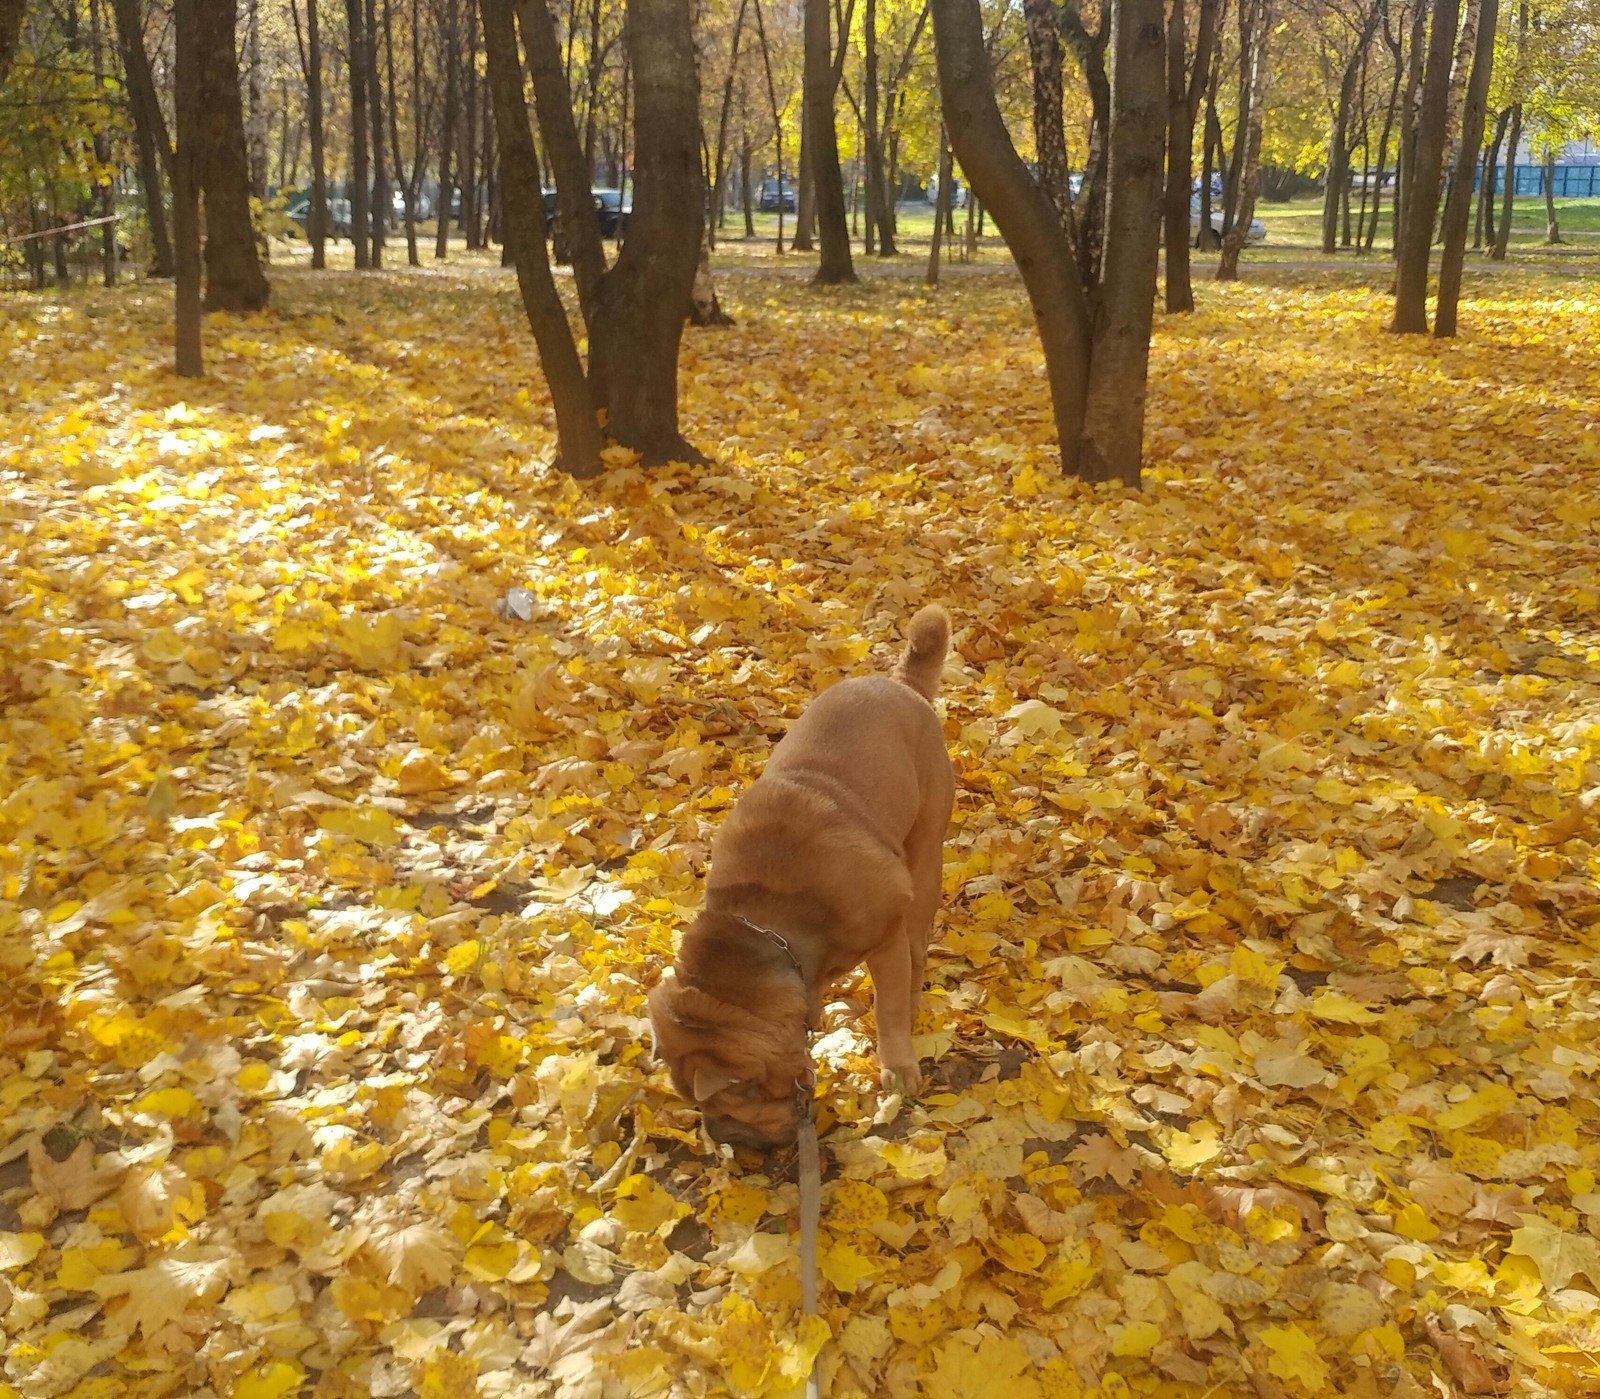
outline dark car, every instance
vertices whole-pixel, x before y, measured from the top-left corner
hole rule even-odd
[[[760,187],[758,201],[758,207],[761,212],[768,213],[778,212],[781,207],[784,212],[794,212],[797,208],[797,198],[793,185],[787,180],[780,181],[775,178],[764,180]]]
[[[350,201],[346,199],[328,199],[326,235],[334,239],[351,237],[351,226],[352,214]],[[291,201],[286,210],[287,217],[300,228],[303,233],[308,235],[310,196],[301,195]]]
[[[602,238],[615,238],[624,233],[632,211],[631,204],[625,203],[622,191],[597,188],[591,190]],[[557,191],[546,189],[543,193],[544,213],[547,227],[553,227],[557,217]]]

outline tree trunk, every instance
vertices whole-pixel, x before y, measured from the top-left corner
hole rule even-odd
[[[379,42],[376,0],[366,0],[367,73],[369,92],[373,181],[373,196],[370,227],[371,251],[370,264],[373,269],[381,268],[385,245],[385,232],[392,210],[385,155],[385,130],[383,92],[380,79]]]
[[[1162,0],[1117,0],[1112,50],[1112,114],[1109,151],[1109,195],[1103,275],[1092,323],[1092,346],[1081,472],[1086,479],[1139,486],[1151,331],[1160,250],[1164,136],[1168,118],[1166,50]]]
[[[1399,242],[1394,316],[1390,329],[1396,333],[1428,333],[1426,302],[1432,235],[1440,198],[1450,71],[1459,16],[1459,0],[1433,0],[1433,19],[1429,34],[1426,65],[1421,87],[1421,105],[1415,121],[1415,147]]]
[[[1220,246],[1212,217],[1213,182],[1226,164],[1226,156],[1223,150],[1222,133],[1216,109],[1216,101],[1221,78],[1221,44],[1214,48],[1212,69],[1206,87],[1202,177],[1199,195],[1199,211],[1198,226],[1194,232],[1193,247],[1199,250],[1214,250]]]
[[[1167,38],[1168,163],[1164,198],[1165,308],[1168,313],[1190,312],[1194,309],[1190,260],[1190,219],[1194,129],[1210,67],[1218,14],[1218,0],[1200,0],[1195,51],[1192,67],[1188,67],[1185,7],[1183,0],[1173,0]],[[1202,212],[1209,214],[1209,172]]]
[[[953,176],[953,157],[945,124],[941,119],[939,139],[938,185],[936,193],[933,230],[925,279],[925,283],[931,287],[938,286],[942,247],[945,227],[950,215],[951,187]]]
[[[370,89],[366,74],[368,60],[364,18],[363,0],[345,0],[348,37],[348,70],[351,100],[350,126],[351,178],[346,189],[351,209],[350,223],[356,269],[367,269],[370,264],[369,217],[370,175],[368,161],[368,98]]]
[[[260,0],[247,0],[245,69],[247,96],[247,156],[251,193],[260,201],[266,198],[270,114],[263,93],[263,63],[261,49]]]
[[[1560,234],[1559,222],[1554,200],[1554,175],[1556,163],[1556,154],[1553,148],[1546,151],[1543,167],[1543,178],[1542,182],[1547,222],[1547,245],[1560,245],[1563,241]]]
[[[1340,201],[1344,201],[1347,222],[1348,191],[1350,182],[1349,151],[1351,147],[1348,130],[1358,80],[1364,65],[1366,54],[1381,15],[1379,5],[1373,2],[1361,28],[1357,42],[1343,69],[1329,144],[1328,168],[1322,223],[1322,252],[1329,254],[1336,252]],[[1347,246],[1350,240],[1347,227],[1344,241]]]
[[[762,52],[764,73],[775,130],[775,142],[778,170],[778,203],[776,253],[781,257],[784,252],[784,183],[785,171],[782,116],[772,69],[770,48],[764,22],[761,0],[753,0]],[[806,179],[803,165],[801,187],[797,200],[797,215],[796,234],[793,246],[797,250],[802,247],[800,232],[805,231],[807,236],[803,247],[810,249],[809,233],[810,225],[806,212]]]
[[[154,257],[153,275],[164,279],[175,274],[175,258],[165,206],[162,179],[163,167],[171,168],[172,155],[143,39],[143,21],[141,0],[112,0],[137,149],[140,181],[145,197],[146,217],[150,228]]]
[[[481,178],[478,162],[478,106],[477,59],[479,50],[477,9],[469,1],[462,87],[463,131],[458,157],[461,176],[461,215],[460,224],[466,249],[470,251],[479,247],[478,200]]]
[[[795,186],[796,190],[796,217],[795,228],[791,241],[791,250],[798,252],[814,252],[815,206],[814,154],[810,138],[809,108],[802,96],[800,123],[800,139]],[[780,212],[782,202],[780,186]]]
[[[1452,63],[1445,152],[1453,154],[1461,133],[1466,90],[1473,56],[1477,49],[1476,40],[1481,0],[1465,0],[1456,40],[1454,59]]]
[[[250,208],[249,176],[235,42],[236,10],[234,0],[200,0],[196,7],[196,57],[201,85],[199,176],[205,204],[205,310],[251,312],[263,309],[269,298],[269,285],[261,267]]]
[[[557,191],[557,217],[562,243],[573,264],[575,284],[585,322],[593,331],[594,309],[600,281],[606,270],[606,255],[592,203],[589,176],[578,131],[554,21],[544,0],[520,0],[517,12],[534,91],[536,109],[546,165]],[[596,389],[597,401],[603,397]]]
[[[628,234],[616,263],[602,280],[591,332],[591,380],[605,387],[609,434],[621,444],[639,452],[646,465],[673,461],[702,462],[706,459],[681,436],[678,423],[677,377],[680,343],[702,241],[705,199],[699,150],[700,102],[688,0],[631,0],[626,38],[636,85],[636,202]]]
[[[1216,280],[1223,281],[1237,280],[1238,262],[1252,222],[1259,181],[1259,163],[1269,68],[1268,48],[1271,22],[1270,0],[1248,0],[1240,9],[1241,68],[1248,68],[1248,87],[1241,86],[1241,136],[1236,136],[1235,167],[1240,172],[1235,184],[1236,200],[1230,204],[1231,221],[1224,235]]]
[[[1489,147],[1482,155],[1479,180],[1479,187],[1473,246],[1479,249],[1494,238],[1494,211],[1497,206],[1499,159],[1511,113],[1508,106],[1498,114]]]
[[[1410,207],[1417,161],[1417,109],[1422,88],[1431,0],[1414,0],[1410,41],[1407,52],[1405,90],[1401,105],[1401,134],[1397,160],[1396,198],[1394,202],[1392,252],[1398,266],[1401,256],[1404,222]]]
[[[589,388],[564,307],[552,277],[546,249],[545,225],[538,169],[525,102],[511,0],[481,0],[494,119],[499,130],[506,244],[511,248],[524,308],[534,335],[555,411],[558,441],[557,465],[578,477],[594,477],[601,468],[602,441]]]
[[[864,133],[866,152],[867,217],[870,224],[876,222],[878,256],[886,259],[897,255],[893,223],[893,199],[887,183],[880,119],[877,0],[865,0],[863,16],[864,56]]]
[[[703,239],[691,290],[691,304],[689,323],[697,327],[726,327],[735,324],[733,317],[723,310],[718,299],[710,264],[711,249],[708,223],[706,235]]]
[[[415,223],[416,180],[405,178],[398,123],[399,95],[395,77],[392,0],[383,0],[383,30],[387,79],[389,92],[389,131],[394,172],[402,193],[405,228],[408,252],[408,266],[418,266],[420,261],[417,250]],[[413,135],[416,145],[420,147],[422,140],[420,101],[417,97],[416,86],[420,56],[413,50],[413,96],[417,101],[413,122]],[[421,43],[416,31],[417,0],[413,0],[413,44]]]
[[[457,0],[443,0],[445,8],[443,55],[445,70],[445,91],[440,132],[439,187],[436,208],[435,260],[443,260],[447,257],[453,187],[451,167],[452,154],[458,139],[457,132],[459,97],[458,73],[460,61],[459,28]],[[529,40],[530,54],[533,46]]]
[[[744,225],[746,239],[755,239],[754,217],[754,199],[752,187],[752,145],[747,124],[742,133],[741,156],[741,194]]]
[[[174,98],[177,142],[172,171],[175,254],[175,373],[181,377],[200,377],[203,373],[202,338],[199,145],[203,51],[199,39],[195,0],[174,0],[175,49]]]
[[[1520,101],[1512,105],[1505,163],[1505,188],[1502,199],[1498,229],[1490,255],[1492,261],[1504,261],[1507,257],[1516,193],[1516,157],[1521,138],[1522,120],[1522,105]],[[1527,8],[1525,3],[1522,10],[1525,16]]]
[[[1027,289],[1041,341],[1064,471],[1078,473],[1089,373],[1089,315],[1083,284],[1055,211],[1015,151],[997,103],[978,0],[932,0],[941,101],[954,153],[975,194],[993,211]]]
[[[1024,0],[1023,13],[1032,73],[1032,118],[1039,184],[1055,211],[1064,231],[1072,238],[1072,201],[1063,122],[1063,70],[1064,54],[1055,0]]]
[[[809,145],[812,149],[813,179],[821,253],[816,284],[831,285],[855,281],[835,124],[833,74],[829,0],[804,0],[804,75]]]
[[[322,60],[319,20],[317,14],[318,0],[307,0],[305,75],[306,79],[312,167],[312,189],[308,212],[307,231],[312,253],[311,263],[312,269],[323,269],[326,265],[325,245],[328,234],[328,196],[322,86]],[[297,9],[291,4],[291,13],[297,15]]]
[[[98,215],[108,221],[101,225],[100,234],[102,246],[103,284],[113,288],[118,282],[118,243],[117,228],[114,221],[115,205],[112,177],[104,172],[113,163],[109,132],[102,128],[95,131],[92,138],[95,159],[102,172],[98,176]],[[96,88],[103,91],[106,84],[105,57],[100,5],[98,0],[90,0],[89,11],[91,39],[91,56]]]
[[[1075,0],[1071,0],[1059,13],[1063,39],[1072,51],[1085,80],[1091,102],[1092,118],[1089,144],[1080,196],[1074,203],[1076,239],[1073,251],[1087,299],[1092,302],[1100,281],[1104,243],[1107,195],[1108,137],[1111,121],[1111,93],[1105,58],[1106,17],[1109,7],[1102,5],[1099,29],[1092,36],[1084,25]]]
[[[1486,119],[1487,98],[1493,61],[1498,0],[1479,0],[1474,27],[1474,46],[1469,77],[1464,95],[1462,120],[1450,186],[1445,205],[1443,246],[1438,279],[1434,334],[1438,338],[1452,337],[1456,333],[1462,272],[1472,206],[1472,185]]]
[[[1379,141],[1374,199],[1372,213],[1365,240],[1365,252],[1371,253],[1374,246],[1379,220],[1391,136],[1398,106],[1400,90],[1403,79],[1403,69],[1398,41],[1390,46],[1385,16],[1385,42],[1391,49],[1394,67],[1390,91]]]
[[[24,0],[0,0],[0,86],[3,86],[11,68],[17,49],[24,9]]]
[[[729,64],[720,106],[708,209],[707,252],[714,245],[715,233],[725,201],[725,182],[727,158],[727,141],[733,94],[737,77],[740,44],[748,0],[740,0],[731,36]]]

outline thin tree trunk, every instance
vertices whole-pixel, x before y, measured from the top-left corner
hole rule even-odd
[[[761,0],[753,0],[762,52],[765,77],[774,125],[778,174],[778,213],[776,251],[780,258],[784,252],[784,178],[785,172],[782,117],[771,62],[770,48],[764,22]],[[797,196],[797,216],[796,231],[792,246],[796,250],[810,247],[809,224],[804,213],[807,183],[807,177],[802,166],[799,194]],[[803,245],[801,239],[802,232],[808,234]],[[805,147],[803,143],[801,154],[804,161]]]
[[[939,141],[938,184],[935,203],[934,224],[925,279],[927,286],[934,287],[939,283],[941,256],[945,225],[949,218],[953,172],[953,158],[945,124],[941,119]]]
[[[173,160],[173,213],[175,252],[175,373],[181,377],[199,377],[203,375],[199,159],[202,50],[199,41],[195,0],[174,0],[175,60],[174,86],[177,145]]]
[[[558,442],[557,465],[577,477],[590,477],[600,472],[602,442],[589,386],[548,260],[539,173],[525,104],[511,0],[481,0],[494,117],[500,133],[506,242],[512,251],[525,312],[534,335],[555,411]]]
[[[1379,5],[1373,1],[1363,22],[1356,45],[1346,62],[1341,77],[1332,132],[1330,136],[1328,166],[1322,225],[1322,251],[1329,255],[1336,251],[1340,205],[1344,205],[1346,226],[1343,241],[1347,247],[1350,242],[1348,223],[1348,192],[1350,180],[1348,128],[1358,80],[1364,66],[1366,53],[1381,16]]]
[[[1497,206],[1499,159],[1511,113],[1508,106],[1498,114],[1489,147],[1482,155],[1480,170],[1480,183],[1474,232],[1474,248],[1480,248],[1494,239],[1494,212]]]
[[[727,153],[727,139],[734,87],[737,78],[740,44],[748,0],[740,0],[731,36],[729,65],[720,105],[716,144],[713,162],[711,192],[709,199],[707,244],[709,248],[714,245],[715,232],[725,200],[725,180]]]
[[[1164,199],[1165,309],[1170,314],[1194,310],[1190,256],[1190,222],[1194,129],[1210,68],[1218,18],[1218,0],[1201,0],[1198,16],[1195,52],[1192,67],[1188,63],[1184,0],[1173,0],[1167,37],[1168,162]],[[1209,170],[1202,199],[1203,215],[1209,218]]]
[[[116,286],[118,279],[118,241],[116,224],[112,221],[115,203],[112,178],[103,172],[112,164],[112,153],[108,131],[100,128],[93,133],[92,148],[101,171],[98,177],[98,214],[108,220],[101,225],[103,284],[108,287]],[[91,43],[91,58],[96,88],[103,91],[106,83],[106,68],[100,5],[99,0],[90,0],[89,8]]]
[[[741,161],[741,190],[745,235],[746,239],[753,240],[755,236],[752,179],[752,145],[747,124],[742,132]]]
[[[367,72],[369,90],[374,194],[371,213],[371,268],[381,269],[386,242],[385,233],[392,209],[385,154],[386,142],[383,91],[380,79],[380,60],[376,0],[366,0]]]
[[[1216,109],[1217,95],[1221,79],[1221,44],[1214,47],[1212,69],[1206,87],[1202,172],[1199,200],[1199,215],[1193,238],[1193,248],[1200,250],[1215,250],[1220,244],[1214,229],[1212,214],[1213,184],[1226,163],[1226,155],[1223,149],[1221,128]]]
[[[869,223],[876,220],[878,256],[888,258],[897,255],[893,223],[893,201],[888,188],[880,123],[878,34],[877,29],[877,0],[865,0],[863,15],[864,25],[864,80],[867,193],[867,212]]]
[[[1451,76],[1446,143],[1446,152],[1453,157],[1461,133],[1466,89],[1474,53],[1477,49],[1476,40],[1481,0],[1464,0],[1461,21],[1458,30]]]
[[[792,250],[798,252],[814,252],[815,204],[814,154],[810,136],[809,106],[803,94],[799,122],[800,138],[795,186],[796,190],[796,222],[791,244]],[[782,217],[782,187],[780,182],[779,212]],[[770,60],[764,46],[764,55],[770,75]]]
[[[1427,60],[1422,85],[1422,103],[1415,122],[1415,150],[1412,174],[1406,199],[1397,266],[1394,317],[1390,329],[1396,333],[1428,333],[1426,302],[1432,235],[1440,197],[1450,70],[1459,15],[1459,0],[1434,0],[1434,13],[1428,39]]]
[[[326,267],[325,245],[328,234],[328,199],[322,87],[322,58],[320,38],[320,23],[317,12],[318,0],[307,0],[305,46],[302,52],[302,66],[307,88],[307,120],[309,127],[312,168],[312,187],[307,216],[307,234],[311,249],[311,265],[314,270]],[[297,5],[291,2],[290,11],[295,23],[298,46],[300,33]]]
[[[409,266],[419,266],[415,224],[416,188],[415,176],[405,179],[398,124],[399,94],[395,79],[392,0],[383,0],[383,23],[389,96],[389,122],[395,175],[401,186]],[[412,0],[413,67],[412,74],[413,118],[413,137],[416,148],[420,148],[423,139],[420,100],[417,83],[420,60],[417,21],[417,0]]]
[[[1032,119],[1039,183],[1069,238],[1073,236],[1073,209],[1063,121],[1063,72],[1064,54],[1055,0],[1023,0],[1023,15],[1032,73]],[[1175,0],[1181,12],[1182,0]]]
[[[1516,157],[1521,138],[1522,120],[1522,105],[1520,101],[1512,105],[1505,160],[1505,186],[1502,198],[1498,229],[1490,255],[1492,261],[1504,261],[1507,257],[1516,193]],[[1528,7],[1524,4],[1522,10],[1524,16]]]
[[[1384,184],[1386,177],[1389,146],[1398,105],[1400,89],[1403,79],[1403,70],[1398,43],[1390,47],[1395,67],[1379,141],[1376,176],[1377,182],[1374,197],[1373,209],[1365,240],[1365,252],[1372,252],[1379,222]],[[1385,41],[1388,46],[1387,17],[1385,23]]]
[[[544,0],[519,0],[516,12],[526,51],[546,165],[557,191],[558,242],[564,245],[572,260],[576,288],[585,322],[593,332],[595,306],[600,281],[606,270],[606,256],[590,194],[590,178],[576,124],[569,88],[553,18]],[[600,385],[594,386],[597,403],[604,398]]]
[[[199,174],[205,205],[205,310],[251,312],[266,306],[270,286],[262,270],[250,207],[249,174],[235,44],[236,10],[234,0],[201,0],[195,11],[197,54],[201,90]]]
[[[459,96],[458,75],[460,60],[458,0],[443,0],[445,8],[444,41],[445,91],[440,135],[439,186],[436,209],[435,261],[447,258],[453,187],[451,161],[458,138],[457,133]],[[533,46],[531,40],[527,42],[531,53]]]
[[[1086,298],[1092,303],[1100,283],[1107,209],[1109,133],[1111,122],[1111,90],[1106,66],[1105,43],[1108,7],[1102,5],[1099,29],[1092,36],[1085,27],[1076,0],[1070,0],[1059,12],[1063,38],[1073,53],[1088,88],[1092,113],[1090,139],[1080,197],[1074,201],[1076,241],[1073,249]]]
[[[1241,68],[1248,68],[1248,88],[1242,87],[1241,126],[1245,129],[1236,137],[1235,156],[1239,174],[1235,183],[1236,201],[1230,204],[1231,222],[1224,236],[1216,279],[1220,281],[1237,280],[1238,262],[1252,222],[1259,181],[1259,164],[1269,69],[1268,49],[1272,23],[1270,0],[1250,0],[1240,10]]]
[[[477,78],[477,59],[479,51],[478,12],[469,2],[462,88],[463,134],[458,159],[461,172],[461,225],[466,249],[470,251],[480,247],[478,215],[478,204],[481,176],[478,164],[478,116],[479,98]]]
[[[591,381],[605,385],[608,431],[620,443],[637,451],[646,465],[672,461],[700,463],[706,459],[684,439],[679,429],[677,385],[680,344],[702,242],[705,201],[699,146],[700,109],[689,0],[631,0],[626,36],[636,89],[636,201],[630,229],[614,267],[602,278],[591,332]]]
[[[260,0],[247,0],[245,68],[248,118],[246,127],[248,160],[252,194],[259,200],[265,201],[267,189],[267,165],[270,116],[264,96],[262,80],[263,70],[259,8]]]
[[[813,147],[813,171],[821,255],[815,282],[827,286],[855,281],[835,123],[830,7],[827,0],[804,0],[804,61],[809,144]]]
[[[1136,487],[1140,482],[1149,352],[1160,250],[1164,136],[1169,118],[1163,0],[1117,0],[1112,48],[1112,113],[1109,155],[1109,197],[1102,282],[1093,317],[1092,343],[1081,472],[1090,481],[1116,481]]]
[[[978,0],[932,0],[941,101],[953,149],[974,192],[993,210],[1028,292],[1042,346],[1064,471],[1078,473],[1089,373],[1090,324],[1088,306],[1079,272],[1055,211],[1015,151],[998,106]]]
[[[1445,205],[1443,247],[1438,278],[1434,333],[1437,338],[1453,337],[1456,333],[1463,266],[1472,206],[1472,184],[1484,128],[1498,13],[1498,0],[1479,0],[1474,27],[1474,46],[1469,77],[1464,94],[1462,120],[1450,186]]]
[[[172,156],[144,43],[141,0],[112,0],[138,155],[140,181],[145,197],[146,218],[150,228],[154,258],[153,276],[166,278],[175,274],[175,258],[165,205],[162,180],[163,166],[170,172]]]
[[[1547,245],[1560,245],[1564,241],[1561,237],[1558,217],[1554,200],[1554,176],[1556,164],[1556,154],[1553,148],[1546,151],[1543,167],[1543,190],[1547,222]]]
[[[347,190],[351,211],[351,231],[356,269],[366,269],[370,266],[369,216],[370,176],[368,162],[368,98],[370,89],[367,77],[368,50],[366,41],[363,0],[345,0],[348,37],[348,70],[351,101],[350,124],[351,178]]]
[[[1404,239],[1404,225],[1411,205],[1416,173],[1418,132],[1417,111],[1422,91],[1430,9],[1436,0],[1411,0],[1414,7],[1410,42],[1407,53],[1405,90],[1401,106],[1401,134],[1397,162],[1398,174],[1394,207],[1392,252],[1398,267]]]

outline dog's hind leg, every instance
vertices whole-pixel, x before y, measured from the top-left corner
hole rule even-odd
[[[875,1017],[877,1024],[878,1055],[883,1072],[883,1086],[890,1088],[897,1087],[910,1095],[920,1088],[921,1078],[912,1041],[912,1029],[921,987],[913,978],[913,952],[911,931],[906,921],[900,920],[887,938],[867,956],[866,963],[873,980]]]

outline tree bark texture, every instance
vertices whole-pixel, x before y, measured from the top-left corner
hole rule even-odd
[[[1210,69],[1218,17],[1218,0],[1200,0],[1193,64],[1187,59],[1187,38],[1184,0],[1172,0],[1167,40],[1168,155],[1164,198],[1165,308],[1168,313],[1182,313],[1194,310],[1190,254],[1194,130]],[[1203,203],[1205,217],[1209,218],[1209,171]]]
[[[1438,279],[1434,333],[1439,339],[1456,335],[1463,266],[1472,208],[1473,182],[1487,114],[1487,98],[1493,61],[1499,0],[1478,0],[1470,74],[1464,94],[1462,120],[1443,220],[1443,245]]]
[[[511,0],[480,0],[485,34],[492,105],[499,136],[506,245],[511,248],[521,296],[550,390],[557,423],[558,466],[576,476],[589,477],[600,472],[602,440],[588,383],[566,313],[551,273],[546,247],[544,214],[538,167],[525,103]]]
[[[306,74],[308,97],[308,118],[312,166],[312,188],[308,214],[308,238],[311,245],[313,270],[326,267],[326,242],[329,230],[326,154],[322,83],[322,57],[319,20],[317,14],[318,0],[307,0],[307,37]]]
[[[866,210],[869,229],[875,225],[877,234],[877,252],[880,257],[896,256],[893,220],[893,201],[887,185],[880,121],[877,0],[865,0],[863,15],[864,59],[864,140],[866,148]]]
[[[1032,72],[1032,118],[1039,183],[1070,240],[1072,233],[1072,202],[1063,117],[1063,72],[1064,54],[1055,0],[1023,0],[1023,14]]]
[[[593,314],[600,281],[606,270],[606,256],[590,193],[590,176],[577,126],[558,37],[546,0],[519,0],[516,12],[526,51],[545,161],[558,194],[556,214],[566,252],[572,261],[576,289],[586,323],[593,329]]]
[[[1421,98],[1431,0],[1414,0],[1410,40],[1407,47],[1405,90],[1401,105],[1401,134],[1397,160],[1398,174],[1393,212],[1394,231],[1392,253],[1398,265],[1401,253],[1404,223],[1411,201],[1417,162],[1418,108]]]
[[[193,378],[203,375],[202,324],[202,263],[200,229],[200,188],[199,165],[201,82],[196,0],[175,0],[174,16],[175,42],[174,104],[177,141],[172,170],[175,253],[175,371],[179,377]]]
[[[1505,186],[1502,197],[1498,228],[1490,254],[1492,261],[1504,261],[1507,257],[1516,193],[1516,156],[1521,138],[1523,113],[1521,101],[1512,104],[1505,159]]]
[[[628,234],[615,265],[601,281],[591,333],[591,382],[604,388],[608,431],[617,442],[638,452],[646,464],[706,459],[681,436],[678,420],[678,366],[680,345],[702,241],[705,207],[704,176],[699,153],[700,109],[689,0],[631,0],[626,37],[636,86],[636,196]]]
[[[1556,161],[1555,151],[1551,149],[1546,152],[1543,164],[1543,178],[1542,182],[1547,222],[1546,245],[1560,245],[1563,241],[1560,232],[1559,221],[1554,200],[1554,176]]]
[[[261,267],[250,208],[250,182],[235,43],[236,0],[199,0],[195,7],[195,55],[200,83],[199,176],[204,198],[205,228],[205,309],[209,311],[254,312],[267,305],[270,287]]]
[[[154,258],[153,276],[171,278],[175,271],[175,259],[164,199],[162,169],[170,169],[172,155],[143,38],[143,8],[140,0],[113,0],[114,15],[135,135],[140,182],[145,195],[146,215],[151,233]]]
[[[976,196],[990,209],[1010,248],[1028,294],[1043,349],[1063,467],[1070,474],[1078,474],[1089,376],[1090,331],[1088,307],[1082,280],[1055,210],[1016,152],[999,109],[978,0],[933,0],[932,8],[941,99],[953,150]]]
[[[1433,0],[1432,24],[1429,31],[1426,64],[1421,86],[1421,103],[1415,122],[1415,149],[1398,245],[1395,308],[1391,329],[1396,333],[1428,333],[1426,299],[1432,236],[1440,198],[1450,71],[1459,16],[1459,0]]]
[[[1272,21],[1270,0],[1245,0],[1240,9],[1241,59],[1241,133],[1236,137],[1234,198],[1230,203],[1230,223],[1224,236],[1216,279],[1220,281],[1236,280],[1239,259],[1252,221],[1259,183],[1259,165],[1269,72],[1269,39]]]
[[[445,79],[439,165],[439,188],[436,211],[435,261],[447,258],[453,187],[451,167],[452,156],[458,146],[457,125],[459,114],[459,19],[458,0],[444,0],[443,40]]]
[[[348,38],[348,71],[350,91],[350,154],[351,166],[347,194],[351,209],[350,225],[356,269],[367,269],[370,265],[370,178],[368,144],[368,100],[370,88],[367,78],[368,49],[365,33],[365,17],[363,0],[345,0]]]
[[[938,183],[935,203],[934,224],[925,279],[926,286],[938,286],[945,225],[949,219],[953,173],[953,156],[945,123],[940,121]]]
[[[804,0],[804,85],[820,251],[819,267],[815,279],[818,284],[833,285],[855,281],[835,124],[833,72],[829,0]]]
[[[377,21],[376,0],[366,0],[365,24],[369,113],[371,125],[371,150],[373,181],[373,196],[370,213],[371,265],[373,269],[381,268],[386,242],[385,233],[391,214],[391,199],[385,155],[386,146],[382,85],[380,81],[379,32]]]
[[[1067,0],[1059,15],[1063,39],[1082,71],[1091,100],[1092,116],[1090,139],[1080,197],[1073,202],[1076,239],[1074,250],[1080,279],[1091,299],[1100,280],[1104,237],[1107,192],[1108,136],[1111,120],[1111,101],[1105,49],[1106,19],[1104,6],[1098,29],[1093,35],[1085,28],[1076,0]]]
[[[1481,155],[1477,210],[1474,222],[1474,248],[1480,248],[1494,239],[1494,212],[1497,207],[1499,160],[1511,113],[1508,106],[1497,115],[1489,145]]]
[[[1139,485],[1151,330],[1160,250],[1164,136],[1168,116],[1165,35],[1162,0],[1117,0],[1114,13],[1111,90],[1112,108],[1109,149],[1109,194],[1102,282],[1093,312],[1091,357],[1080,472],[1087,480]]]

